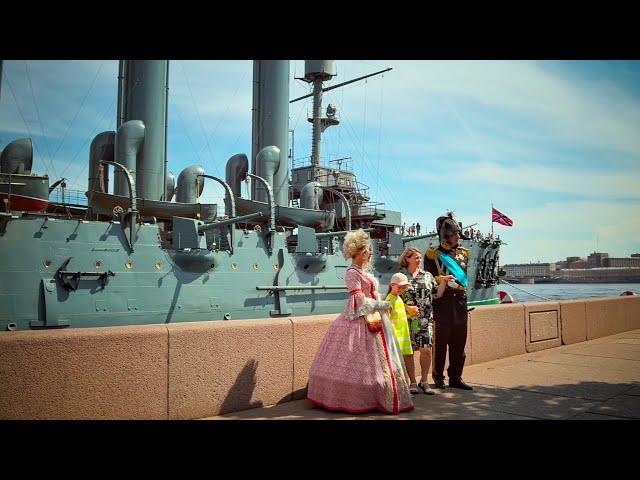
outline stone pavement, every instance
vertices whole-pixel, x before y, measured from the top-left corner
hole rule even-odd
[[[318,419],[343,420],[362,419],[407,420],[411,419],[428,420],[444,419],[467,420],[486,419],[499,420],[555,419],[611,420],[640,418],[640,329],[575,344],[492,361],[465,367],[464,380],[475,387],[472,392],[454,389],[438,390],[436,396],[414,395],[415,410],[397,416],[375,413],[357,415],[328,411],[311,407],[305,399],[262,408],[256,408],[214,417],[208,419],[262,419],[305,420]]]

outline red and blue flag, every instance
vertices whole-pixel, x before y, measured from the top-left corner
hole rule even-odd
[[[492,207],[492,222],[495,222],[505,226],[513,226],[513,220],[512,220],[504,214]]]

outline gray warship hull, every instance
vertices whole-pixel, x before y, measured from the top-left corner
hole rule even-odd
[[[289,252],[285,234],[277,233],[272,239],[272,254],[268,254],[266,234],[254,231],[236,232],[233,253],[203,249],[199,251],[173,251],[162,248],[160,241],[161,232],[158,225],[138,224],[134,251],[130,252],[126,235],[118,222],[97,222],[59,218],[25,213],[17,218],[3,219],[0,235],[0,330],[67,327],[93,327],[195,321],[207,321],[329,314],[336,314],[343,309],[347,296],[343,275],[349,263],[341,255],[341,242],[335,238],[322,241],[333,253],[312,255]],[[478,259],[496,252],[488,243],[484,248],[480,242],[464,242],[471,252],[469,264],[469,305],[497,303],[496,287],[477,285]],[[398,270],[397,258],[373,257],[373,274],[379,279],[381,294],[385,293],[389,277]],[[436,240],[407,242],[423,251]]]

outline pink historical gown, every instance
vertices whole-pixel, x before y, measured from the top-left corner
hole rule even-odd
[[[388,302],[380,301],[377,292],[377,279],[356,265],[352,265],[346,271],[346,283],[349,293],[349,298],[345,309],[330,326],[319,346],[310,369],[307,399],[312,403],[330,410],[339,410],[356,413],[378,410],[391,414],[412,410],[413,404],[408,386],[409,381],[395,335],[387,314]],[[364,315],[375,311],[380,312],[383,318],[383,329],[374,333],[367,328]]]

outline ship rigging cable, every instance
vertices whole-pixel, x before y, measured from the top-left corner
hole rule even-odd
[[[103,67],[105,61],[102,61],[99,66],[97,71],[85,95],[81,102],[79,107],[70,123],[69,123],[61,141],[54,152],[53,157],[55,159],[66,138],[69,132],[71,127],[74,123],[78,116],[85,102],[95,83],[97,78]],[[65,167],[60,175],[62,176],[68,167],[69,162]]]
[[[188,140],[198,161],[198,163],[202,163],[198,152],[189,134],[188,129],[180,112],[179,108],[176,108],[175,110],[179,120],[179,122],[182,127],[182,129],[187,137]]]
[[[500,279],[500,283],[505,283],[516,289],[533,296],[547,301],[551,301],[551,299],[534,294],[530,292],[528,292],[522,289],[503,279]]]
[[[358,142],[357,134],[344,110],[342,110],[342,117],[346,120],[346,125],[350,128],[346,130],[349,134],[351,140],[356,150],[358,150],[357,142]],[[367,157],[363,155],[363,159],[365,160],[364,166],[370,174],[373,170],[376,174],[372,176],[374,179],[381,174],[379,172],[375,172],[375,165],[372,164]],[[384,193],[384,189],[389,193],[390,198],[397,207],[400,208],[400,205],[393,194],[383,181],[381,184],[383,186],[383,190],[381,192],[382,196],[386,199],[386,195]],[[349,129],[352,131],[350,133]]]
[[[382,74],[380,85],[380,92],[379,115],[378,143],[378,158],[377,171],[380,172],[381,170],[380,166],[381,160],[381,140],[382,120],[383,102],[383,98],[384,74]],[[376,190],[376,195],[379,195],[379,190],[380,178],[378,175],[377,179]]]
[[[107,115],[113,111],[113,120],[109,124],[109,128],[112,129],[116,120],[116,114],[115,110],[116,98],[111,103],[86,140],[76,152],[69,162],[68,165],[72,164],[74,160],[89,142],[93,137],[95,133],[99,128],[99,127],[107,117]],[[88,166],[88,162],[82,162],[85,163],[74,179],[69,185],[76,185],[77,180],[78,180]]]
[[[40,114],[32,84],[27,61],[23,60],[29,85],[37,116],[41,131],[42,136],[44,140],[46,151],[48,155],[51,168],[57,179],[57,175],[49,147],[47,138],[45,134]]]
[[[209,153],[213,162],[215,161],[213,157],[213,153],[209,144],[208,137],[206,131],[204,127],[193,94],[184,66],[184,61],[180,61],[180,63],[185,80],[198,120],[203,135],[205,140],[205,148],[209,150]],[[203,166],[206,171],[206,159]]]
[[[49,171],[47,167],[46,160],[40,152],[36,143],[33,139],[34,135],[33,135],[25,118],[23,114],[14,91],[6,70],[3,73],[5,81],[11,93],[17,108],[19,114],[26,128],[30,138],[31,138],[34,149],[39,156],[44,160],[43,165],[48,175],[49,175]]]
[[[218,128],[222,121],[228,113],[230,109],[231,103],[235,98],[239,90],[242,85],[247,73],[246,70],[243,74],[241,79],[231,99],[227,104],[227,107],[225,111],[219,119],[210,136],[212,141],[215,147],[215,134]],[[215,172],[219,166],[220,163],[224,157],[221,155],[219,160],[215,162],[215,163],[212,169]]]

